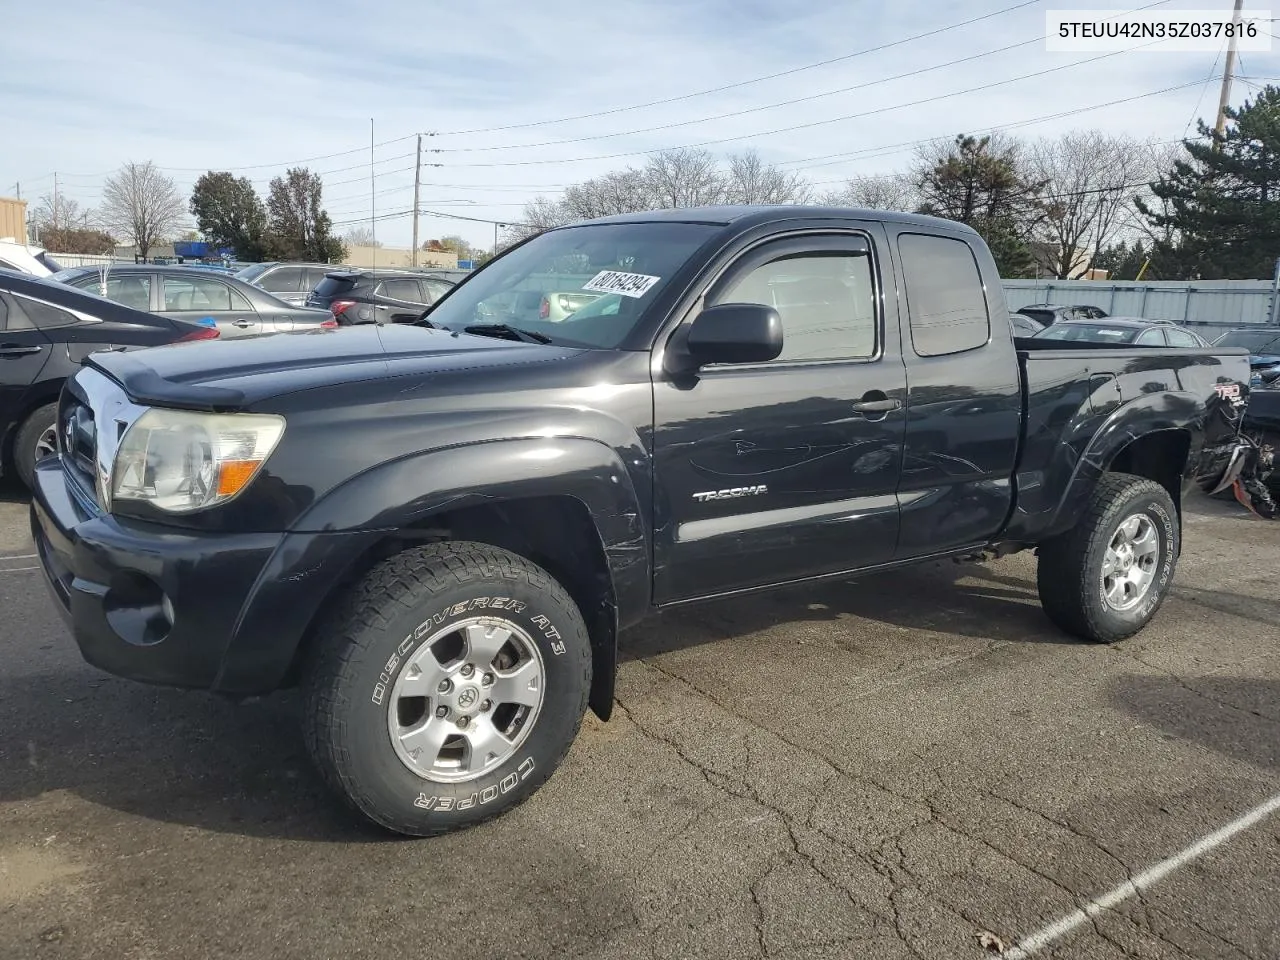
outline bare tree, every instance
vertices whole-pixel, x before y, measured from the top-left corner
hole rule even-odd
[[[824,195],[823,202],[836,206],[860,207],[876,210],[907,212],[915,210],[920,204],[921,198],[911,176],[906,173],[890,173],[848,180],[843,186]]]
[[[543,196],[539,196],[525,204],[519,223],[509,225],[504,231],[500,248],[504,248],[529,237],[572,221],[562,204]]]
[[[724,178],[713,155],[706,150],[683,148],[655,154],[643,167],[643,180],[655,208],[684,208],[718,203],[723,199],[725,191]]]
[[[348,229],[342,236],[342,240],[350,247],[360,246],[365,247],[379,247],[383,246],[382,242],[377,240],[371,227],[363,226],[356,226]]]
[[[1186,151],[1180,142],[1148,142],[1143,144],[1140,153],[1145,165],[1143,177],[1144,185],[1133,192],[1133,197],[1142,199],[1146,207],[1154,213],[1166,217],[1174,212],[1171,200],[1155,196],[1150,186],[1160,177],[1173,171],[1177,162],[1186,160]],[[1122,212],[1124,229],[1126,233],[1142,241],[1147,245],[1162,244],[1176,247],[1179,237],[1172,226],[1154,226],[1151,219],[1142,215],[1133,204]]]
[[[140,256],[145,259],[153,247],[178,228],[184,220],[185,204],[172,180],[164,176],[154,164],[149,161],[144,163],[128,163],[104,182],[101,220],[111,231],[135,245]]]
[[[612,172],[567,188],[560,203],[564,216],[571,222],[618,214],[637,212],[653,209],[656,205],[648,188],[644,174],[632,168],[621,171]]]
[[[1150,166],[1141,144],[1129,137],[1107,135],[1099,131],[1084,131],[1038,142],[1028,153],[1028,165],[1034,179],[1045,183],[1043,217],[1037,231],[1037,261],[1052,275],[1061,279],[1075,279],[1084,275],[1103,248],[1118,240],[1125,227],[1126,213]]]
[[[81,208],[79,203],[63,194],[58,195],[44,194],[30,217],[43,233],[47,231],[59,232],[71,229],[87,229],[93,216],[92,210]]]
[[[763,204],[774,205],[807,203],[812,194],[812,187],[798,172],[784,171],[775,166],[764,163],[756,151],[748,150],[728,157],[728,170],[724,175],[724,202],[735,204]]]

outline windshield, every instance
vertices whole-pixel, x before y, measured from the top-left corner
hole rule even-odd
[[[550,231],[513,250],[458,287],[425,315],[430,324],[459,332],[475,326],[503,325],[545,337],[557,344],[616,349],[634,329],[647,308],[694,251],[717,232],[717,226],[671,222],[586,225]]]
[[[1248,349],[1252,352],[1259,352],[1266,348],[1272,351],[1280,350],[1280,337],[1273,331],[1231,331],[1218,340],[1215,345],[1230,347],[1243,347]]]
[[[1034,335],[1036,339],[1050,340],[1128,343],[1134,340],[1137,335],[1143,331],[1142,327],[1110,325],[1103,323],[1059,323],[1046,328]]]

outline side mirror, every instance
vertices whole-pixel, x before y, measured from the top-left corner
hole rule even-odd
[[[783,349],[783,330],[781,317],[775,308],[761,304],[739,303],[726,303],[704,309],[694,320],[687,335],[686,348],[691,359],[698,365],[722,363],[728,364],[765,362],[777,358]]]

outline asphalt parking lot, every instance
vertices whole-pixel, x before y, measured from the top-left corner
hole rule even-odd
[[[391,838],[351,822],[308,770],[291,695],[242,704],[120,681],[84,665],[47,596],[29,544],[26,504],[11,484],[0,491],[0,958],[442,957],[480,958],[978,958],[1020,941],[1045,944],[1038,957],[1269,958],[1280,956],[1280,812],[1240,821],[1280,793],[1280,525],[1253,520],[1229,503],[1190,502],[1176,591],[1148,631],[1112,648],[1077,643],[1050,628],[1035,602],[1033,560],[1021,556],[982,566],[943,566],[708,605],[658,619],[626,638],[614,721],[588,720],[564,768],[522,808],[477,830],[428,841]],[[1145,884],[1143,870],[1164,863],[1158,883]]]

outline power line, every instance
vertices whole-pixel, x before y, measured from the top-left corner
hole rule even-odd
[[[1169,93],[1198,85],[1200,81],[1186,83],[1102,103],[994,126],[976,132],[984,134],[1029,126]],[[802,169],[833,165],[854,158],[887,155],[903,149],[926,144],[955,135],[944,134],[895,144],[866,148],[845,153],[824,155],[800,160],[782,161],[780,165],[797,164]]]
[[[600,117],[678,102],[776,79],[889,49],[1010,13],[1022,8],[1034,5],[1040,0],[1024,0],[1024,1],[984,15],[837,57],[811,63],[779,72],[672,97],[561,118],[489,127],[438,132],[437,136],[459,136],[544,126]]]
[[[937,64],[844,87],[786,100],[709,116],[604,134],[593,134],[572,138],[530,143],[499,145],[469,148],[430,148],[433,153],[472,153],[519,149],[530,149],[612,139],[690,126],[803,103],[864,89],[975,61],[1041,42],[1044,38],[1042,33],[1026,40]],[[1169,0],[1155,0],[1128,13],[1133,13],[1167,3]],[[1072,65],[1063,65],[1053,69],[1068,69]]]
[[[504,167],[586,162],[656,154],[678,149],[688,149],[792,132],[909,108],[1012,84],[1089,64],[1131,52],[1131,50],[1117,50],[1082,60],[1011,78],[908,102],[842,116],[747,134],[706,140],[688,144],[594,156],[563,159],[531,160],[449,164],[451,168]],[[1141,46],[1150,46],[1159,41]]]
[[[1040,42],[1044,37],[1038,36],[1030,39],[981,53],[895,75],[792,99],[710,116],[605,134],[598,134],[559,140],[468,148],[432,148],[431,153],[470,153],[517,149],[528,149],[618,138],[700,124],[797,104],[846,93],[920,75],[926,73],[969,62]]]

